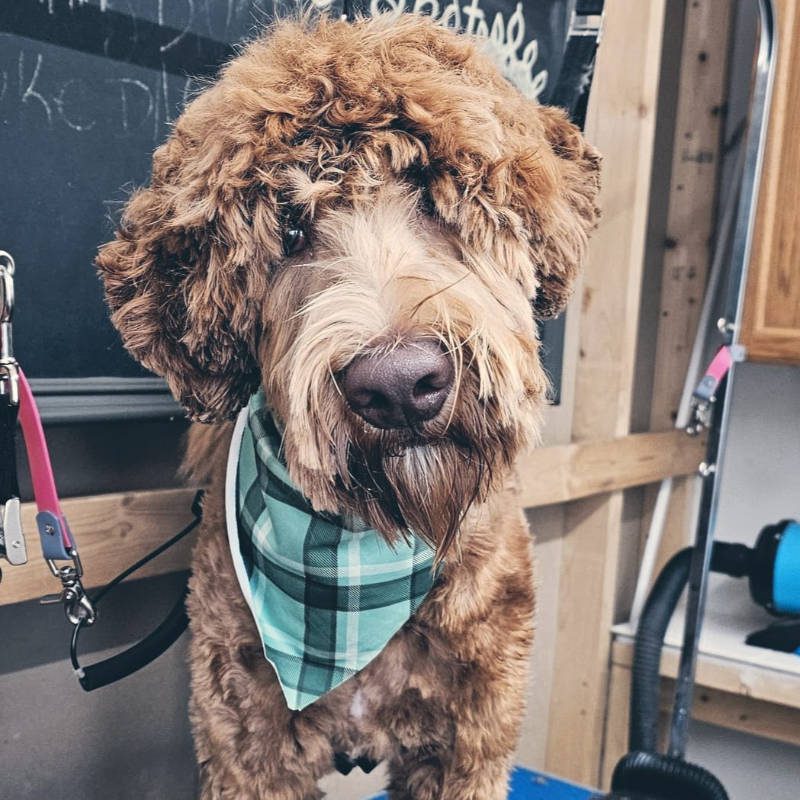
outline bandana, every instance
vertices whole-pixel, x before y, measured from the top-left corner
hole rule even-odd
[[[372,661],[423,602],[433,583],[433,550],[416,536],[390,546],[381,534],[358,521],[316,512],[294,484],[279,457],[280,439],[261,390],[238,415],[228,458],[225,502],[228,538],[236,574],[262,640],[265,657],[274,669],[290,709],[300,710],[357,673]]]

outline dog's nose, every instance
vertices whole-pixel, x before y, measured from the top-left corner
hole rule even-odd
[[[341,380],[342,389],[351,408],[370,424],[384,429],[405,427],[431,419],[439,413],[452,387],[454,374],[452,361],[436,340],[422,339],[401,344],[386,354],[357,356],[347,367]]]

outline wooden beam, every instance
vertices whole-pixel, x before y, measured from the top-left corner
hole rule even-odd
[[[694,0],[685,6],[666,230],[661,252],[661,282],[649,430],[668,430],[674,426],[709,274],[717,219],[717,199],[722,161],[722,137],[727,90],[729,51],[733,11],[732,4],[713,0]],[[679,479],[674,482],[655,575],[675,551],[688,543],[687,532],[694,531],[690,517],[695,508],[694,496],[698,482]],[[645,540],[656,495],[655,487],[646,494],[641,540]]]
[[[682,431],[673,430],[668,432],[636,434],[605,441],[580,443],[530,450],[518,464],[523,507],[534,507],[567,502],[611,491],[658,482],[667,477],[690,474],[696,471],[705,454],[705,441],[703,437],[689,437]]]
[[[604,156],[600,204],[604,216],[592,240],[583,291],[579,359],[576,378],[573,442],[626,436],[630,429],[638,324],[665,6],[664,0],[618,0],[608,5],[587,122],[587,136]],[[598,783],[605,708],[611,624],[614,618],[623,504],[621,491],[572,503],[567,509],[559,593],[558,621],[546,769],[586,785]]]
[[[674,432],[636,435],[613,441],[541,448],[526,455],[522,465],[526,476],[523,498],[526,507],[550,505],[625,486],[639,485],[659,480],[668,475],[684,474],[695,469],[703,455],[703,442]],[[67,499],[63,503],[63,508],[77,539],[86,571],[86,586],[103,585],[125,567],[159,545],[191,519],[190,507],[194,492],[189,488],[91,496]],[[55,591],[58,587],[39,555],[35,520],[36,508],[31,502],[23,505],[23,526],[28,535],[30,563],[20,567],[6,567],[0,589],[0,605],[30,600]],[[169,551],[137,573],[137,578],[188,568],[189,548],[188,543]]]
[[[614,768],[619,761],[628,751],[629,716],[632,673],[630,668],[612,663],[610,673],[602,760],[600,788],[610,789]]]
[[[73,498],[62,501],[62,507],[76,539],[85,571],[84,583],[87,587],[104,585],[123,569],[162,543],[188,523],[192,517],[190,507],[195,492],[189,488],[112,494]],[[35,523],[36,507],[31,502],[22,505],[23,530],[27,533],[28,564],[16,567],[3,566],[3,579],[0,585],[0,604],[10,604],[38,598],[60,590],[59,583],[52,575],[41,557]],[[138,578],[185,569],[189,562],[189,553],[194,536],[190,536],[136,573]]]

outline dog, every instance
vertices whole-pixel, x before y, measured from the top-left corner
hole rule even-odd
[[[531,540],[515,491],[514,458],[537,438],[549,384],[541,361],[537,322],[560,313],[569,298],[598,215],[599,156],[561,111],[525,98],[503,78],[476,41],[415,14],[344,21],[321,17],[278,21],[223,68],[218,79],[188,104],[166,142],[154,152],[151,183],[130,196],[113,240],[96,257],[112,318],[130,354],[165,380],[192,420],[202,423],[190,431],[185,472],[205,487],[204,518],[194,553],[188,605],[191,630],[191,718],[204,800],[309,800],[323,796],[316,783],[342,755],[351,763],[387,762],[391,800],[499,800],[504,797],[521,719],[533,631],[534,593]],[[421,604],[368,665],[299,711],[288,707],[236,575],[226,530],[225,482],[233,419],[261,389],[279,434],[282,464],[315,513],[349,515],[378,531],[392,548],[417,536],[435,551],[432,586]]]

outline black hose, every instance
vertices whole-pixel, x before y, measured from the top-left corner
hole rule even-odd
[[[659,575],[648,597],[637,628],[632,670],[631,709],[629,737],[629,751],[655,752],[657,748],[660,674],[659,667],[664,635],[679,599],[688,581],[693,549],[689,547],[675,554],[668,562]],[[753,561],[753,550],[745,545],[715,542],[712,550],[711,571],[738,578],[750,575]]]
[[[659,575],[649,595],[638,624],[632,668],[631,706],[629,740],[629,750],[655,752],[657,748],[660,676],[659,668],[664,636],[678,601],[688,581],[693,549],[689,547],[676,553],[668,562]]]
[[[621,795],[627,798],[641,798],[641,800],[729,800],[726,790],[715,776],[700,766],[681,759],[652,752],[631,752],[618,763],[613,773],[611,786],[614,797]]]

